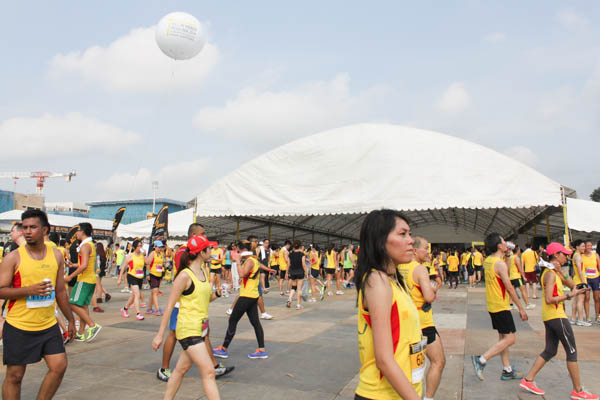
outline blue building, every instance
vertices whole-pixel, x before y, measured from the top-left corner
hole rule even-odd
[[[14,206],[14,192],[10,191],[0,190],[0,213],[13,210]]]
[[[141,199],[139,200],[107,201],[85,203],[89,206],[89,218],[97,219],[112,220],[118,209],[125,206],[126,210],[120,224],[128,224],[148,219],[146,214],[152,213],[153,199]],[[168,205],[169,209],[169,214],[186,209],[188,205],[184,202],[162,198],[155,199],[154,213],[158,213],[164,205]]]

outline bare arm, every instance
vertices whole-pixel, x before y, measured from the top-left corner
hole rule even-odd
[[[414,268],[413,273],[413,279],[415,283],[419,286],[422,293],[425,301],[429,303],[433,302],[435,299],[435,291],[431,286],[428,271],[426,267],[422,265],[419,265]]]
[[[78,275],[84,272],[88,267],[89,258],[91,253],[91,249],[89,246],[85,246],[80,249],[80,263],[77,267],[77,268],[74,272],[67,276],[66,281],[68,282],[75,278]]]
[[[587,277],[583,269],[581,255],[577,252],[573,258],[574,266],[577,270],[579,275],[583,283],[587,283]]]
[[[569,295],[553,296],[554,287],[556,282],[556,274],[552,273],[546,273],[544,277],[545,290],[544,292],[546,304],[558,304],[563,301],[568,300],[577,295],[584,292],[585,290],[584,288],[580,289],[575,289]],[[565,281],[564,277],[559,277],[563,283]],[[573,282],[569,279],[568,280],[572,282]]]
[[[58,268],[55,289],[55,296],[57,304],[61,311],[68,321],[69,335],[70,341],[73,340],[75,333],[75,326],[73,314],[68,299],[67,291],[65,286],[64,273],[64,259],[62,253],[58,250],[54,248],[54,254],[58,264]]]
[[[20,261],[20,257],[18,251],[13,251],[3,258],[3,260],[0,264],[0,298],[12,300],[15,300],[26,297],[30,295],[47,295],[52,284],[49,282],[41,282],[37,284],[25,287],[15,288],[12,287],[13,278]]]
[[[523,266],[521,261],[520,258],[515,255],[514,260],[514,261],[521,276],[522,277],[524,277],[525,276]]]
[[[124,259],[120,267],[120,271],[119,276],[117,281],[117,285],[119,285],[122,280],[122,278],[129,262],[131,260],[131,256],[129,255],[127,255]]]
[[[149,255],[145,257],[145,263],[146,265],[150,265],[154,258],[155,251],[153,250]]]
[[[394,358],[393,342],[391,332],[390,314],[393,300],[393,292],[388,278],[381,272],[378,271],[371,274],[364,288],[364,295],[365,299],[364,304],[368,308],[371,318],[371,323],[373,335],[373,340],[374,354],[377,367],[390,383],[396,392],[405,400],[419,400],[420,398]]]
[[[521,303],[514,288],[511,283],[509,277],[508,271],[508,267],[504,261],[500,260],[495,263],[494,268],[495,273],[500,276],[502,282],[514,304],[516,304],[518,308],[521,319],[525,321],[528,319],[526,312]]]

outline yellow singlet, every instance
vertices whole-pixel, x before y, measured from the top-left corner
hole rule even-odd
[[[445,261],[444,259],[445,257],[443,256],[446,256],[446,253],[442,251],[441,253],[440,251],[439,265],[442,266],[446,265],[446,264],[447,256]]]
[[[144,271],[143,269],[145,264],[144,255],[140,254],[139,256],[134,253],[131,253],[131,259],[128,264],[128,274],[136,278],[140,279],[144,277]]]
[[[430,277],[433,276],[438,276],[438,273],[436,269],[431,261],[429,261],[423,264],[427,267]]]
[[[511,255],[510,258],[509,262],[510,270],[509,279],[511,280],[518,279],[522,278],[516,263],[516,259],[515,255]]]
[[[582,266],[585,273],[587,279],[592,279],[596,278],[600,275],[597,262],[596,255],[597,254],[593,253],[588,256],[584,254],[582,256]]]
[[[483,256],[481,252],[477,251],[476,251],[473,257],[473,264],[475,267],[479,267],[483,265]]]
[[[467,265],[470,259],[471,255],[469,252],[464,252],[466,253],[462,253],[461,258],[461,265]]]
[[[337,268],[337,266],[335,262],[335,257],[336,253],[333,249],[331,252],[327,252],[326,255],[327,264],[326,268],[329,269],[333,269]]]
[[[223,259],[222,250],[219,248],[213,248],[211,251],[211,257],[210,262],[211,266],[211,270],[213,270],[221,268],[222,263]]]
[[[254,261],[254,266],[248,277],[242,279],[242,285],[240,289],[240,297],[257,298],[259,297],[258,287],[259,281],[259,262],[257,256],[250,256],[246,262],[251,259]]]
[[[413,275],[414,270],[419,264],[416,260],[406,264],[401,264],[397,267],[399,271],[403,276],[411,298],[418,311],[420,324],[421,329],[434,326],[433,315],[432,309],[426,312],[422,311],[422,307],[425,302],[420,286],[414,282]]]
[[[57,323],[55,312],[55,289],[48,296],[32,295],[14,300],[9,300],[7,308],[6,322],[16,328],[27,331],[40,331],[51,327]],[[40,283],[45,279],[51,279],[53,288],[56,286],[56,279],[58,271],[58,264],[53,249],[50,245],[46,244],[46,254],[42,260],[35,260],[31,258],[25,246],[19,247],[18,250],[20,259],[19,264],[13,276],[12,287],[15,288],[25,287]]]
[[[310,259],[311,269],[318,270],[319,270],[320,266],[321,257],[319,253],[315,251],[316,252],[311,252],[310,256],[309,254]]]
[[[159,255],[156,251],[150,267],[150,274],[161,279],[164,268],[164,258],[162,254]]]
[[[501,260],[499,257],[488,256],[484,262],[485,281],[486,293],[486,299],[488,312],[494,313],[506,310],[510,310],[509,296],[503,283],[499,275],[494,270],[495,263]]]
[[[282,248],[279,253],[278,261],[279,265],[279,270],[282,271],[286,271],[288,267],[287,262],[285,258],[285,254],[288,253],[287,249],[283,248]]]
[[[523,264],[524,272],[534,272],[535,270],[535,266],[538,262],[538,257],[536,252],[531,249],[527,249],[526,251],[522,253],[522,260]]]
[[[3,259],[4,249],[3,247],[0,247],[0,261],[1,263]]]
[[[543,303],[542,306],[542,317],[543,321],[546,321],[554,319],[561,318],[567,319],[567,317],[564,308],[564,302],[560,302],[560,304],[546,304],[545,289],[544,278],[547,273],[555,273],[555,282],[553,290],[553,296],[560,296],[564,295],[562,282],[555,270],[551,270],[546,267],[544,271],[541,276],[542,294]]]
[[[91,249],[88,260],[88,266],[81,274],[77,275],[77,282],[83,282],[91,284],[96,284],[96,273],[95,269],[96,261],[96,250],[95,245],[91,242],[87,242],[83,245],[89,245]],[[82,258],[80,253],[78,258],[80,266]]]
[[[182,294],[179,298],[179,313],[177,318],[176,333],[176,338],[179,340],[189,337],[196,336],[206,336],[203,332],[203,320],[208,319],[208,311],[211,294],[211,288],[207,271],[203,268],[205,277],[204,281],[200,281],[196,276],[188,267],[181,271],[187,273],[193,282],[194,288],[191,294],[185,295]]]
[[[400,366],[406,377],[412,384],[418,395],[422,396],[422,382],[425,369],[425,359],[424,348],[426,343],[423,339],[417,310],[406,291],[402,290],[394,280],[390,279],[393,295],[393,299],[390,317],[394,356],[396,363]],[[361,364],[360,373],[360,379],[355,393],[366,398],[379,400],[402,399],[377,367],[375,358],[370,313],[362,306],[362,290],[358,295],[358,335],[359,355]]]
[[[459,264],[459,260],[457,256],[455,255],[451,255],[447,257],[448,267],[448,271],[451,272],[457,272],[458,270]]]

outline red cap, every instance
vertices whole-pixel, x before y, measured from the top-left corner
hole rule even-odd
[[[546,253],[550,256],[557,253],[561,252],[567,255],[573,254],[572,253],[572,251],[567,249],[561,244],[556,242],[551,242],[546,248]]]
[[[187,245],[188,250],[190,254],[196,254],[204,250],[209,247],[214,247],[218,246],[218,243],[213,241],[209,241],[205,236],[199,235],[195,236],[188,240]]]

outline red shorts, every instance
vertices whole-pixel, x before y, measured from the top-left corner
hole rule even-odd
[[[538,283],[538,280],[537,275],[535,271],[531,272],[525,272],[525,278],[527,283]]]

